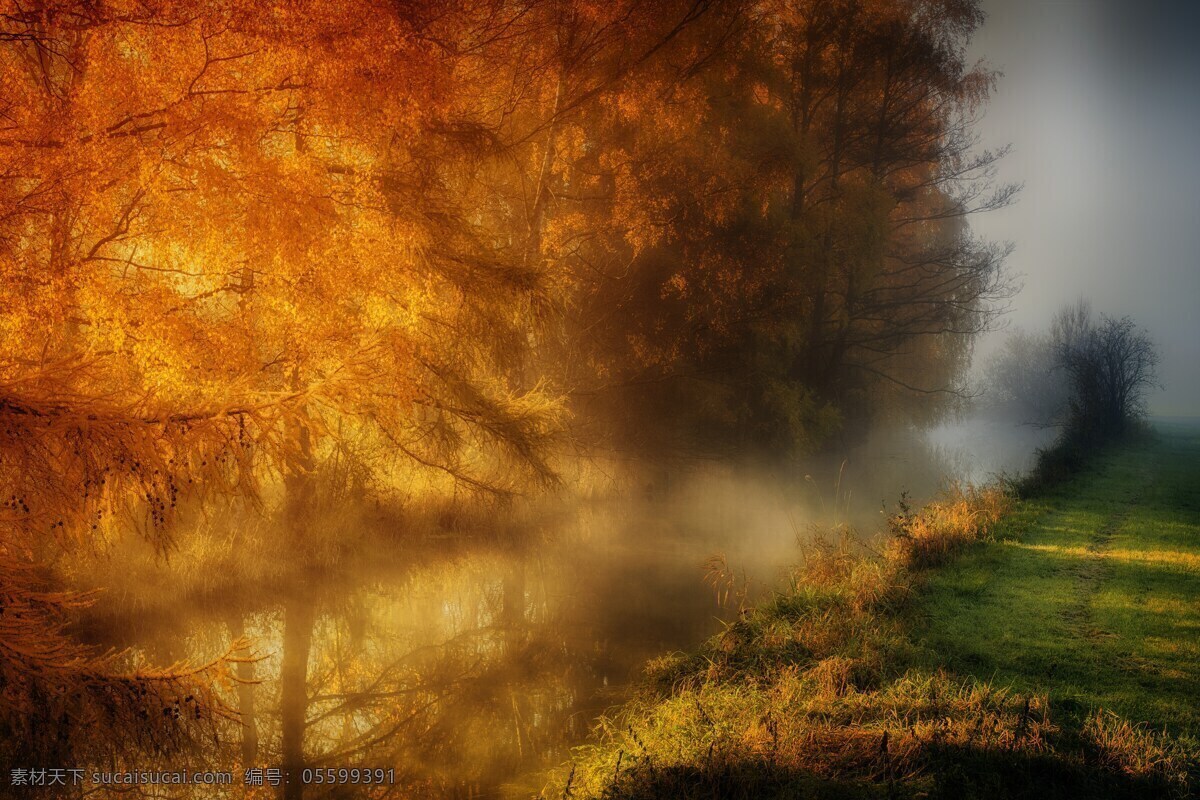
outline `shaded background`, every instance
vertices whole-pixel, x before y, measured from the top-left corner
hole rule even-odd
[[[1025,184],[1015,206],[973,219],[973,228],[987,237],[1016,243],[1008,266],[1023,279],[1024,288],[1014,300],[1008,324],[1034,331],[1044,329],[1056,308],[1081,296],[1089,297],[1097,311],[1119,316],[1129,314],[1150,331],[1163,355],[1159,378],[1166,388],[1151,398],[1152,414],[1200,416],[1200,170],[1200,3],[1165,0],[984,0],[988,20],[972,45],[972,54],[1004,73],[979,129],[984,146],[1014,145],[1000,169],[1000,179]],[[979,343],[978,354],[985,357],[1005,335],[1000,332]]]

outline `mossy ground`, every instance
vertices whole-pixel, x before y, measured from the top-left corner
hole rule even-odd
[[[836,543],[809,548],[788,589],[753,609],[695,653],[668,656],[652,664],[640,696],[599,723],[595,741],[555,774],[542,794],[547,798],[961,798],[1190,797],[1200,790],[1200,746],[1197,742],[1200,608],[1200,430],[1163,430],[1157,439],[1109,450],[1090,469],[1037,498],[1019,501],[999,490],[956,492],[920,511],[892,519],[892,536],[883,556],[865,556]]]

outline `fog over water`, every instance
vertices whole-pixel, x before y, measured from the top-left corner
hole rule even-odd
[[[252,736],[233,735],[247,763],[277,763],[287,727],[304,718],[306,749],[313,765],[356,763],[398,764],[398,797],[527,797],[539,790],[539,770],[562,762],[570,747],[584,741],[597,714],[626,698],[649,661],[673,651],[692,649],[736,616],[742,605],[785,585],[805,543],[850,525],[853,538],[869,548],[903,493],[917,504],[951,479],[979,480],[1027,466],[1035,445],[1046,442],[1048,432],[971,418],[941,426],[929,434],[900,428],[869,435],[846,454],[784,469],[737,469],[713,464],[654,471],[613,492],[591,497],[562,496],[491,514],[404,520],[380,510],[345,507],[318,526],[325,549],[317,567],[299,568],[277,536],[236,513],[193,520],[207,535],[184,537],[181,549],[165,561],[137,538],[118,538],[102,559],[67,560],[59,567],[82,587],[102,587],[102,600],[86,613],[79,632],[92,643],[129,650],[132,664],[201,663],[239,635],[251,636],[258,661],[238,666],[237,702],[253,725]],[[195,754],[191,769],[228,762],[231,753]],[[308,676],[288,668],[309,637]]]
[[[973,219],[972,226],[983,235],[1016,243],[1008,265],[1023,276],[1024,288],[1013,300],[1009,324],[1033,331],[1044,329],[1056,308],[1083,295],[1102,313],[1131,316],[1148,329],[1163,351],[1160,378],[1166,389],[1151,398],[1151,412],[1163,415],[1200,415],[1200,223],[1200,50],[1194,45],[1200,30],[1200,4],[1175,0],[1053,0],[990,0],[983,5],[990,16],[973,43],[972,54],[1004,73],[979,129],[986,147],[1011,143],[1014,149],[1001,165],[1000,179],[1025,184],[1013,207]],[[997,346],[1002,333],[979,344],[983,355]]]

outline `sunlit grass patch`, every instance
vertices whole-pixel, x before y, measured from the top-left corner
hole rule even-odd
[[[1052,553],[1062,556],[1086,558],[1096,556],[1107,560],[1143,563],[1200,573],[1200,554],[1183,551],[1161,550],[1148,551],[1139,549],[1113,548],[1100,553],[1096,553],[1083,546],[1069,546],[1041,543],[1028,543],[1009,541],[1009,545],[1029,550]]]

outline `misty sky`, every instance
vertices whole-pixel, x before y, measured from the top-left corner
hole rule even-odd
[[[1101,312],[1130,316],[1149,329],[1164,355],[1159,375],[1166,388],[1151,399],[1153,414],[1200,416],[1200,1],[1163,0],[983,0],[989,19],[973,44],[973,54],[1004,74],[979,130],[986,147],[1011,143],[1015,151],[1001,164],[1000,179],[1026,185],[1014,207],[974,218],[974,229],[990,238],[1012,241],[1017,248],[1008,265],[1025,284],[1014,301],[1008,324],[1041,331],[1056,308],[1083,295]],[[995,346],[994,337],[979,348],[981,356]]]

